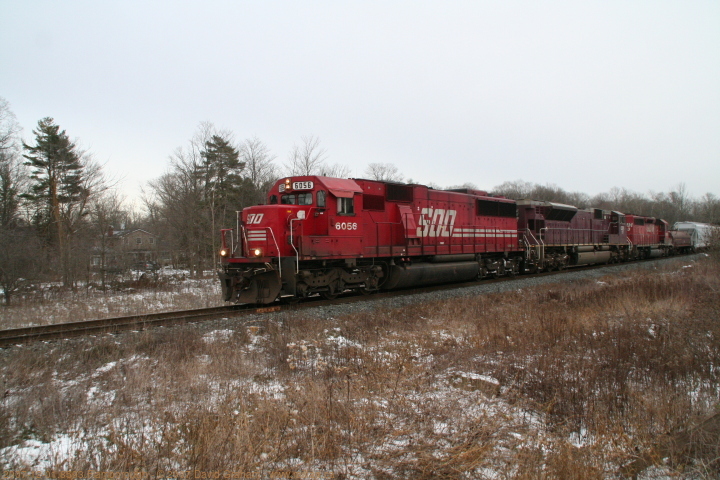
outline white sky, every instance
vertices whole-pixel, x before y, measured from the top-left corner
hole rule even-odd
[[[124,188],[132,197],[144,183],[167,170],[169,156],[178,146],[186,146],[202,120],[233,131],[239,141],[255,134],[268,145],[280,165],[303,135],[318,135],[331,163],[348,164],[360,178],[370,162],[394,163],[406,177],[443,186],[472,182],[484,190],[517,179],[594,194],[619,186],[638,192],[669,191],[683,181],[692,196],[720,192],[720,1],[433,1],[114,1],[0,0],[0,95],[10,102],[29,142],[39,119],[49,115],[112,173],[124,177]]]

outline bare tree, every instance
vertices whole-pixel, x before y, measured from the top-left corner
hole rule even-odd
[[[471,182],[466,182],[460,185],[452,185],[444,188],[444,190],[466,189],[470,189],[477,190],[478,186],[475,184]]]
[[[720,200],[713,193],[706,193],[699,201],[697,204],[697,216],[699,221],[716,224],[720,224]]]
[[[326,150],[320,147],[320,142],[319,138],[312,136],[303,136],[301,145],[295,145],[290,153],[286,169],[290,175],[300,176],[315,175],[320,174],[326,159]]]
[[[319,176],[331,177],[340,178],[346,178],[350,176],[351,170],[348,166],[339,164],[334,164],[330,165],[323,165],[320,169],[318,173]]]
[[[390,163],[370,163],[365,171],[365,175],[374,180],[390,182],[402,182],[404,178],[395,165]]]
[[[10,108],[10,104],[4,98],[0,97],[0,152],[8,153],[10,151],[19,152],[18,136],[22,129],[18,123],[14,114]]]
[[[108,259],[110,232],[115,226],[119,226],[127,215],[123,207],[123,199],[117,191],[111,190],[95,197],[89,206],[90,216],[92,227],[90,231],[92,235],[98,241],[94,242],[97,246],[96,252],[100,257],[100,265],[101,283],[103,291],[105,290],[106,276],[108,265]]]
[[[202,190],[197,172],[193,169],[193,165],[186,163],[185,157],[180,157],[180,163],[174,163],[171,171],[148,183],[150,195],[145,197],[146,207],[160,220],[168,226],[168,237],[176,249],[184,251],[188,258],[191,271],[198,277],[202,272],[203,257],[208,253],[205,245],[210,226],[199,207],[202,201]]]
[[[3,290],[5,305],[10,305],[12,296],[21,288],[35,279],[39,272],[41,265],[42,249],[40,243],[33,230],[28,227],[9,229],[0,229],[0,286]]]
[[[0,228],[10,228],[18,223],[21,201],[21,194],[25,191],[27,184],[27,172],[23,165],[19,160],[17,156],[9,156],[0,151]]]
[[[522,180],[517,180],[515,181],[507,181],[493,189],[493,194],[502,195],[514,199],[525,199],[530,198],[535,186],[535,185],[530,182],[526,182]]]
[[[577,207],[582,209],[591,207],[592,205],[590,200],[590,196],[584,193],[580,192],[568,192],[566,203]]]
[[[692,201],[686,187],[685,183],[681,182],[668,194],[670,202],[674,205],[678,218],[688,218],[692,205]]]
[[[6,100],[0,97],[0,228],[9,228],[16,225],[19,219],[21,200],[21,195],[27,191],[29,173],[21,160],[19,133],[21,129]]]
[[[249,180],[253,190],[249,195],[250,204],[256,204],[263,203],[266,191],[277,181],[278,177],[277,169],[273,162],[275,158],[269,151],[266,145],[255,136],[244,141],[239,147],[240,157],[245,166],[244,175]]]

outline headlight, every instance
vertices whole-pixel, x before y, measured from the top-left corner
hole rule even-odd
[[[224,249],[223,248],[220,252],[220,256],[222,257],[226,257],[228,255],[228,251]]]
[[[251,252],[252,256],[257,257],[261,257],[263,254],[263,250],[260,248],[255,248],[251,250]]]

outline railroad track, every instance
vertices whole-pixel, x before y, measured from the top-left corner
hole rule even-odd
[[[232,305],[219,307],[138,315],[85,321],[43,325],[12,329],[0,330],[0,347],[35,341],[48,340],[88,335],[115,333],[132,330],[142,330],[150,327],[179,324],[225,317],[229,315],[248,313],[261,313],[268,310],[244,305]]]
[[[147,314],[94,320],[43,325],[12,329],[0,330],[0,348],[37,341],[42,341],[92,335],[112,334],[127,331],[137,331],[159,326],[168,326],[209,320],[231,316],[236,317],[269,313],[287,310],[298,310],[322,306],[337,305],[382,299],[391,297],[413,295],[466,287],[511,281],[519,277],[502,277],[494,279],[448,284],[375,293],[371,295],[349,295],[330,300],[313,297],[294,303],[278,303],[261,307],[254,305],[235,305],[188,310]],[[574,268],[562,271],[544,272],[532,275],[524,275],[518,278],[539,277],[561,275],[565,273],[611,267],[619,264],[610,265],[594,265]],[[651,259],[650,261],[663,260],[661,259]],[[668,259],[681,257],[677,256]]]

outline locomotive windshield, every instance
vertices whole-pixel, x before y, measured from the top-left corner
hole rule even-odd
[[[286,194],[281,196],[281,204],[294,205],[312,205],[313,201],[312,197],[312,193],[308,192],[309,193],[290,194]]]

